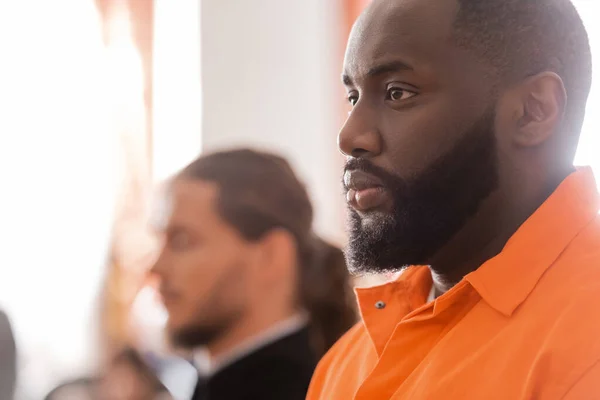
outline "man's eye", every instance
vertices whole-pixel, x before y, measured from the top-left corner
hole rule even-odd
[[[388,90],[387,94],[388,100],[397,101],[406,100],[416,96],[416,93],[400,88],[397,87],[393,87],[389,89]]]

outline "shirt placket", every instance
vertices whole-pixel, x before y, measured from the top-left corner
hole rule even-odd
[[[371,373],[363,383],[355,395],[354,400],[372,400],[377,393],[377,400],[390,399],[401,387],[406,380],[421,364],[433,348],[448,330],[455,326],[458,322],[474,304],[474,297],[469,295],[469,289],[466,285],[462,285],[439,302],[426,305],[405,315],[395,327],[388,340],[379,354],[379,360]]]

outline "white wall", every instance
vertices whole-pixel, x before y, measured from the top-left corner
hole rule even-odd
[[[342,49],[340,2],[328,0],[305,0],[299,1],[277,0],[202,0],[201,24],[203,109],[202,146],[204,151],[237,145],[248,145],[274,150],[287,157],[307,184],[313,198],[316,211],[315,229],[331,240],[342,240],[344,208],[341,193],[341,162],[337,152],[336,135],[343,119],[343,109],[337,107],[343,94],[339,81]]]
[[[593,66],[594,70],[592,89],[588,103],[586,117],[582,132],[579,146],[576,158],[576,164],[581,165],[590,165],[594,168],[595,176],[600,188],[600,115],[598,111],[600,104],[600,27],[597,22],[597,18],[600,13],[600,2],[597,0],[573,0],[581,15],[589,35],[593,58]]]
[[[201,81],[200,0],[175,1],[171,0],[154,0],[153,87],[153,146],[152,162],[153,178],[155,182],[160,182],[170,177],[196,157],[200,151],[202,138],[201,134],[202,108]]]

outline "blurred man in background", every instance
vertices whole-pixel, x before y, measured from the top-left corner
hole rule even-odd
[[[171,399],[166,390],[157,377],[155,371],[152,370],[138,352],[132,348],[125,348],[112,360],[102,377],[99,379],[97,387],[97,396],[99,400],[166,400]]]
[[[81,378],[63,383],[51,390],[44,398],[44,400],[98,400],[97,389],[97,383],[94,379],[88,378]]]
[[[88,378],[80,378],[61,384],[46,395],[45,400],[168,400],[172,399],[167,390],[159,380],[156,373],[142,357],[138,351],[130,347],[126,347],[111,358],[99,376]]]
[[[152,271],[160,278],[160,290],[169,315],[167,329],[175,345],[196,350],[195,364],[200,372],[193,399],[197,400],[276,399],[303,400],[315,366],[319,358],[355,321],[347,269],[341,251],[317,238],[312,232],[313,211],[307,192],[285,160],[275,155],[247,150],[233,150],[203,156],[189,165],[170,182],[164,223],[161,227],[165,245]]]
[[[16,346],[14,337],[10,322],[6,314],[0,311],[0,400],[13,400],[16,383]]]
[[[308,399],[313,400],[366,399],[577,399],[600,398],[600,320],[592,310],[600,308],[600,238],[599,197],[591,169],[572,167],[591,83],[591,56],[587,35],[579,16],[569,0],[374,0],[355,24],[348,44],[343,76],[352,110],[339,136],[339,146],[348,159],[344,178],[350,210],[350,244],[348,254],[350,267],[359,271],[404,271],[395,283],[358,292],[363,321],[327,354],[316,372]]]

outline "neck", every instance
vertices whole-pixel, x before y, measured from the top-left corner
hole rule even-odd
[[[518,229],[548,198],[571,171],[566,171],[546,183],[541,185],[524,184],[513,179],[504,187],[509,189],[496,191],[485,200],[480,209],[451,240],[438,251],[431,260],[430,264],[435,288],[437,293],[444,293],[462,280],[465,276],[479,268],[485,262],[500,253],[508,241]]]
[[[272,327],[297,315],[298,311],[294,309],[289,309],[274,313],[265,312],[259,313],[250,313],[241,320],[225,334],[208,344],[206,348],[211,359],[218,359],[244,343],[250,339],[259,335]]]

